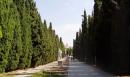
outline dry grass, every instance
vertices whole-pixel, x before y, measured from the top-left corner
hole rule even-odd
[[[2,73],[1,75],[0,73],[0,77],[13,77],[13,76],[8,74]]]

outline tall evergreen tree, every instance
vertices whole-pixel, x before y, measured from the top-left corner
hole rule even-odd
[[[85,9],[84,12],[82,23],[82,28],[81,41],[80,40],[81,44],[81,48],[82,46],[81,50],[82,54],[81,53],[82,57],[83,62],[84,61],[88,58],[87,51],[87,38],[88,40],[87,33],[88,35],[87,28],[88,28],[87,21],[87,15]],[[86,40],[85,41],[85,39],[86,39]]]
[[[1,1],[0,2],[0,72],[11,71],[18,69],[23,69],[40,65],[51,62],[57,59],[57,52],[59,48],[62,48],[64,51],[64,46],[63,41],[59,39],[58,35],[55,34],[55,30],[52,29],[52,25],[50,22],[50,26],[48,29],[46,21],[42,22],[40,15],[37,10],[35,2],[32,0],[3,0]]]
[[[23,68],[30,67],[31,61],[30,63],[31,55],[32,47],[31,43],[32,45],[31,40],[31,29],[30,22],[30,18],[29,9],[28,11],[29,7],[25,6],[27,5],[27,1],[20,0],[18,1],[19,0],[14,0],[15,5],[16,3],[17,9],[18,10],[20,17],[19,15],[20,19],[20,22],[22,30],[22,37],[23,47],[22,45],[23,50],[20,57],[19,66],[18,64],[19,67],[17,68]]]
[[[81,60],[83,57],[84,56],[78,54],[83,54],[83,52],[87,47],[87,52],[85,55],[87,58],[87,63],[93,63],[105,70],[116,75],[129,75],[129,65],[130,63],[128,59],[129,57],[129,46],[129,18],[128,16],[130,15],[129,12],[130,1],[126,0],[93,0],[95,1],[93,15],[92,13],[92,17],[88,16],[88,23],[87,21],[88,26],[87,29],[83,28],[87,31],[87,37],[83,37],[84,32],[85,33],[83,29],[80,35],[80,33],[77,34],[76,32],[76,38],[74,41],[74,47],[73,52],[75,57]],[[86,42],[85,41],[87,40],[86,44],[85,48],[84,46],[82,42]],[[80,40],[81,42],[79,42],[79,38]]]
[[[14,70],[18,67],[19,59],[20,54],[22,50],[22,46],[21,33],[21,29],[19,17],[19,12],[18,14],[17,8],[13,2],[13,0],[7,1],[3,0],[5,1],[0,1],[0,7],[1,5],[0,12],[1,10],[0,15],[0,19],[1,19],[0,21],[2,33],[3,36],[0,41],[1,42],[0,53],[1,53],[0,56],[1,56],[0,58],[1,62],[0,67],[1,65],[0,69],[1,68],[0,72],[12,70]]]

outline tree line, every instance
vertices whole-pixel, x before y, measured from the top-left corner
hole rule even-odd
[[[0,0],[0,72],[4,72],[11,71],[18,69],[25,69],[31,67],[35,67],[39,65],[45,64],[51,62],[55,60],[57,60],[57,52],[59,49],[59,47],[62,51],[66,50],[64,48],[64,45],[61,37],[58,36],[52,28],[52,24],[51,22],[48,26],[46,21],[45,19],[43,23],[40,16],[40,15],[37,10],[36,5],[36,3],[32,0]]]
[[[86,11],[84,11],[84,13],[82,21],[82,28],[76,34],[76,39],[74,39],[73,52],[74,57],[89,64],[93,64],[96,65],[104,70],[114,74],[115,75],[130,75],[130,59],[129,61],[130,55],[129,49],[130,50],[130,27],[130,8],[130,1],[128,0],[94,0],[95,4],[94,3],[94,8],[93,12],[91,16],[86,14]]]

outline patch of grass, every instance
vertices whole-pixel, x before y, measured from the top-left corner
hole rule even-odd
[[[11,77],[13,76],[3,73],[1,75],[0,73],[0,77]]]
[[[62,74],[64,73],[56,73],[52,72],[54,73],[48,72],[39,72],[41,73],[36,73],[31,77],[66,77]]]
[[[40,72],[38,73],[33,74],[33,76],[31,77],[46,77],[48,75],[46,73]]]

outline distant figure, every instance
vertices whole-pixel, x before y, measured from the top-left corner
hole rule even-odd
[[[72,59],[73,61],[73,56],[69,56],[71,61]]]
[[[62,59],[62,51],[63,50],[59,49],[58,54],[58,61]]]

